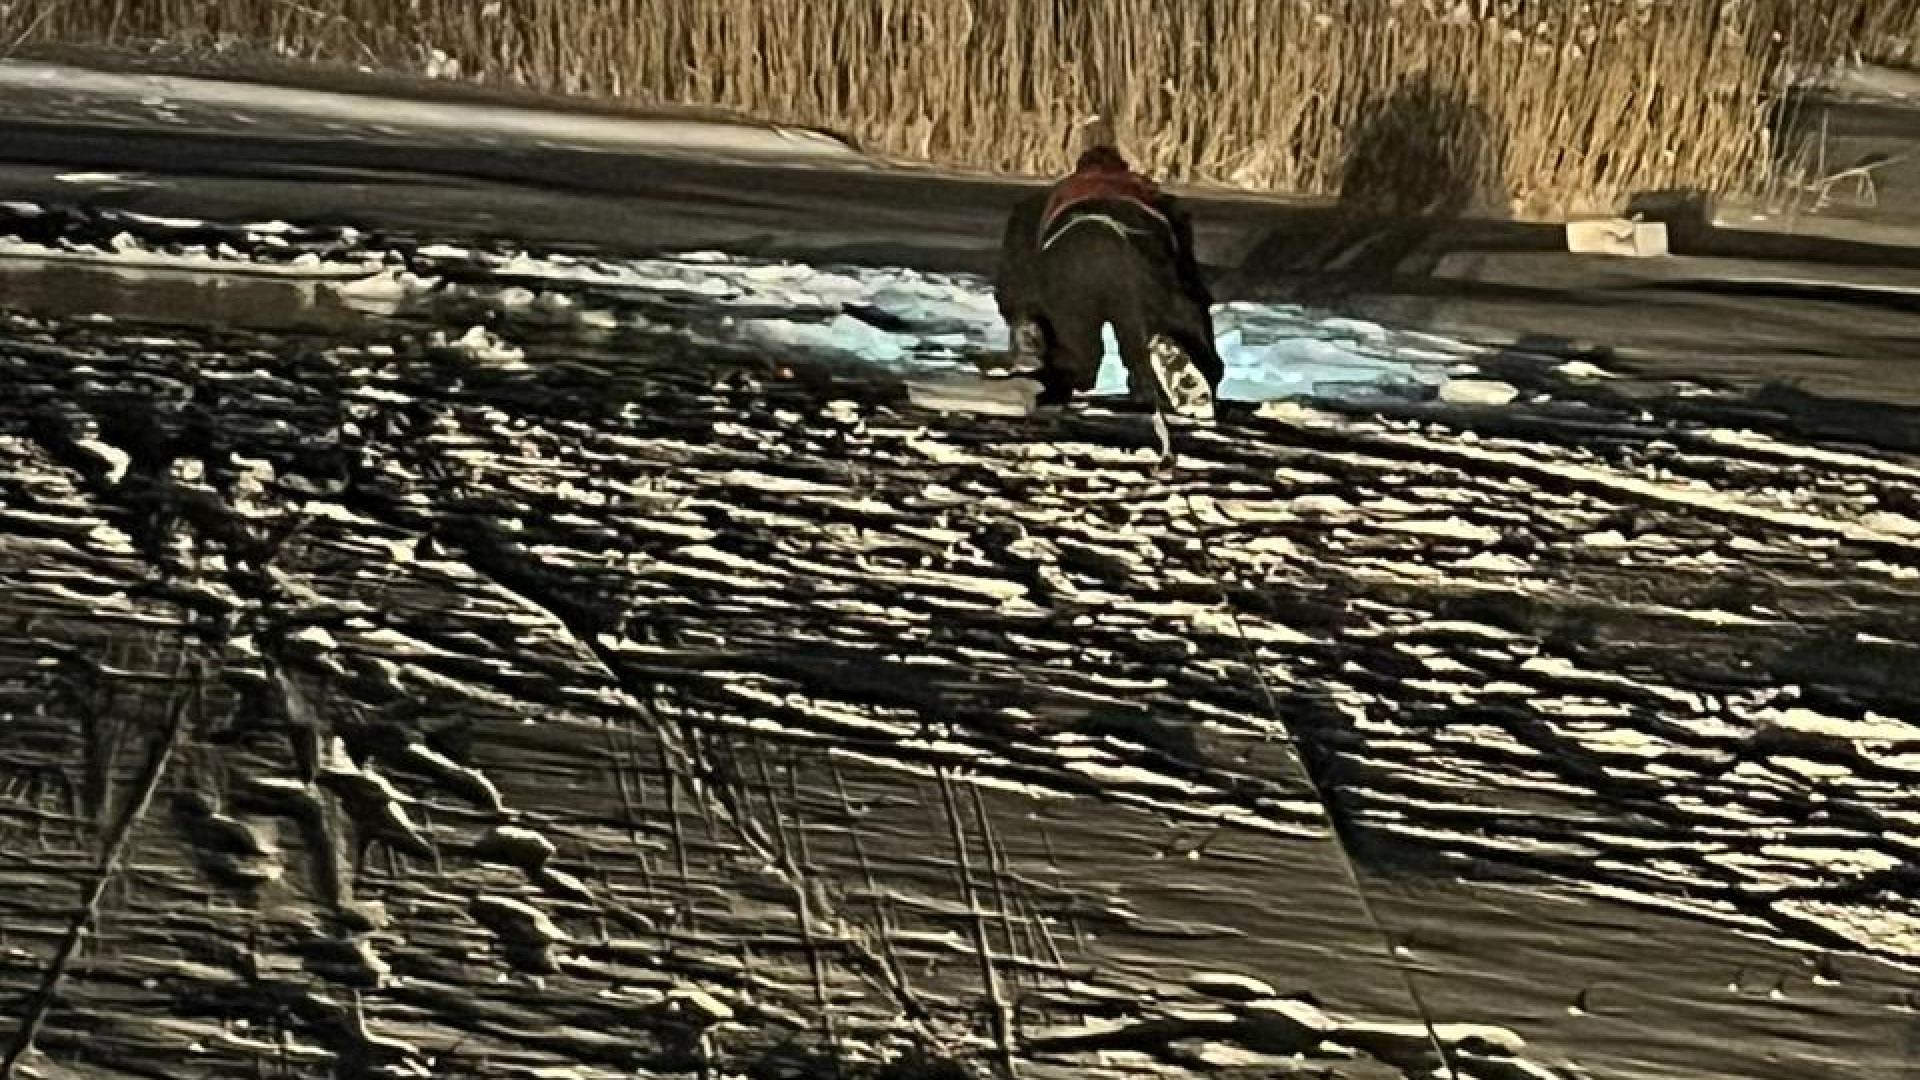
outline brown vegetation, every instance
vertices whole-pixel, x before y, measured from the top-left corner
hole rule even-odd
[[[30,0],[0,9],[0,41],[265,47],[298,57],[420,70],[437,51],[473,78],[640,104],[721,106],[773,121],[832,129],[881,154],[991,172],[1049,172],[1068,159],[1077,121],[1094,110],[1110,112],[1125,143],[1143,162],[1176,179],[1260,191],[1327,196],[1341,191],[1353,144],[1364,132],[1416,128],[1432,147],[1405,160],[1444,167],[1444,193],[1472,191],[1492,209],[1534,214],[1616,205],[1631,192],[1694,185],[1725,191],[1756,187],[1770,161],[1765,119],[1782,69],[1860,50],[1903,58],[1920,16],[1912,0],[1056,0],[349,0]],[[1410,101],[1447,104],[1432,114],[1396,117],[1383,129],[1373,110]]]

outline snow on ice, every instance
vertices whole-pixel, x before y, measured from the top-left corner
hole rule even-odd
[[[590,260],[423,249],[418,255],[477,263],[515,281],[697,298],[728,314],[709,333],[749,343],[828,353],[869,362],[906,374],[973,373],[972,356],[1007,348],[1006,332],[987,281],[975,275],[924,273],[902,268],[828,267],[745,259],[705,251],[643,260]],[[1426,335],[1404,334],[1361,320],[1322,317],[1295,305],[1235,302],[1215,306],[1216,343],[1226,367],[1221,398],[1255,402],[1297,397],[1345,400],[1418,399],[1437,394],[1475,350]],[[1110,330],[1106,356],[1095,394],[1124,393],[1125,376]]]
[[[0,257],[101,263],[140,270],[271,275],[322,280],[348,305],[371,315],[395,314],[410,299],[447,291],[448,271],[486,270],[498,284],[465,284],[453,290],[512,314],[538,309],[595,330],[660,330],[647,305],[692,302],[699,312],[670,331],[696,339],[797,350],[879,365],[904,376],[973,375],[975,357],[1007,348],[1006,332],[987,280],[976,275],[928,273],[897,267],[817,266],[697,252],[645,259],[582,258],[431,244],[408,253],[368,248],[353,231],[330,236],[321,252],[290,247],[280,222],[232,226],[124,214],[106,216],[134,227],[226,229],[233,237],[215,245],[181,245],[121,230],[107,244],[54,246],[0,234]],[[1363,401],[1442,399],[1500,406],[1514,399],[1510,386],[1474,378],[1472,347],[1358,320],[1326,317],[1294,305],[1235,302],[1215,306],[1216,345],[1226,366],[1221,399],[1257,402],[1293,399]],[[1127,380],[1110,330],[1096,395],[1124,394]],[[484,360],[515,362],[509,348],[471,337],[447,342]]]
[[[0,63],[0,88],[56,89],[65,94],[237,110],[244,114],[265,112],[322,119],[337,124],[355,124],[377,133],[404,129],[451,132],[465,138],[517,136],[571,144],[644,148],[658,152],[832,160],[843,165],[860,162],[861,157],[841,140],[813,131],[660,117],[613,117],[528,108],[400,100],[363,95],[180,76],[106,72],[59,64],[8,60]],[[124,178],[111,174],[92,174],[74,183],[128,183]]]

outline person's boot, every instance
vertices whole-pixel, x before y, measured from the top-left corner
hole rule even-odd
[[[1044,331],[1038,321],[1031,319],[1023,319],[1011,326],[1008,365],[1014,374],[1030,375],[1039,372],[1044,365],[1046,348]]]
[[[1178,415],[1199,419],[1212,419],[1215,409],[1214,395],[1207,379],[1185,349],[1165,335],[1155,335],[1150,339],[1147,354],[1149,365],[1166,407]]]

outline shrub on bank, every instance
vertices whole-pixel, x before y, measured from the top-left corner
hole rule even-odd
[[[1916,0],[1037,0],[29,0],[0,4],[0,41],[119,45],[157,40],[197,48],[243,43],[302,58],[422,71],[645,105],[713,105],[777,122],[834,129],[875,153],[988,172],[1050,173],[1068,161],[1076,121],[1096,110],[1110,114],[1124,143],[1140,161],[1175,179],[1263,192],[1373,199],[1400,208],[1466,206],[1530,216],[1613,208],[1630,192],[1686,186],[1746,192],[1762,185],[1772,156],[1766,124],[1782,75],[1868,45],[1889,56],[1914,39]]]

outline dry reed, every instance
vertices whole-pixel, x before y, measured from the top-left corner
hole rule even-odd
[[[1135,158],[1172,179],[1254,191],[1336,195],[1364,132],[1389,130],[1433,144],[1400,164],[1404,172],[1444,171],[1490,210],[1539,215],[1612,207],[1631,192],[1691,185],[1728,192],[1757,189],[1770,163],[1766,119],[1781,71],[1857,52],[1904,58],[1920,28],[1916,0],[1139,0],[16,0],[0,7],[0,41],[105,45],[156,42],[206,49],[268,49],[285,56],[418,71],[455,62],[461,77],[650,106],[716,106],[767,120],[839,131],[872,152],[985,172],[1050,173],[1068,160],[1077,120],[1104,111]],[[1411,110],[1383,127],[1378,113]]]

